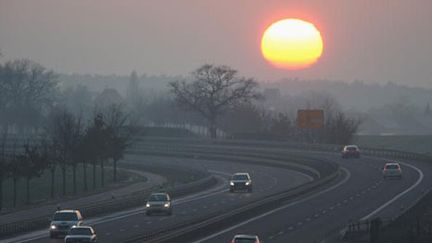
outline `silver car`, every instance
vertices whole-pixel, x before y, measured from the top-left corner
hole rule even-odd
[[[74,242],[85,243],[83,242],[93,243],[97,241],[97,237],[95,232],[93,228],[89,226],[77,226],[71,228],[67,236],[65,237],[64,242],[67,243],[76,243]]]
[[[383,172],[383,177],[384,179],[392,177],[401,179],[402,177],[402,171],[400,166],[399,163],[391,162],[393,163],[387,163],[384,165]]]
[[[70,229],[74,226],[80,226],[82,223],[83,217],[82,219],[81,213],[77,210],[59,210],[61,211],[56,211],[52,218],[50,225],[50,238],[55,238],[59,236],[60,235],[67,235]]]
[[[150,215],[154,213],[164,213],[168,215],[172,215],[172,205],[170,196],[166,193],[152,193],[147,201],[146,206],[146,215]]]

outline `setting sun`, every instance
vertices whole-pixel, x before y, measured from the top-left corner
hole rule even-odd
[[[262,37],[261,44],[261,50],[264,58],[276,67],[290,69],[299,69],[307,67],[315,63],[322,54],[323,50],[323,43],[321,35],[318,29],[311,23],[298,19],[285,19],[276,22],[269,26],[265,31]]]

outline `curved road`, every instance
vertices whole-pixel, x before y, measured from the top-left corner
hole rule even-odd
[[[312,180],[310,176],[294,171],[278,168],[229,162],[166,158],[154,157],[150,157],[128,156],[127,163],[144,163],[151,164],[155,163],[164,166],[177,166],[180,164],[183,166],[202,167],[215,174],[221,179],[221,183],[212,190],[202,193],[181,198],[174,200],[173,205],[174,212],[172,216],[146,216],[144,212],[144,207],[137,208],[122,212],[94,219],[84,220],[84,224],[92,225],[96,231],[100,242],[120,242],[137,234],[158,229],[167,224],[181,224],[187,220],[200,216],[204,216],[209,213],[220,212],[231,210],[238,206],[276,192],[285,190],[288,188],[294,187]],[[253,193],[228,193],[228,179],[234,172],[245,171],[250,173],[253,179],[254,189]],[[9,240],[6,242],[63,242],[59,239],[50,240],[48,237],[48,230],[41,230],[36,232],[32,232]]]
[[[432,182],[432,166],[425,163],[411,162],[402,163],[403,175],[403,180],[383,180],[381,170],[386,160],[378,158],[366,157],[359,159],[340,159],[338,155],[327,153],[312,153],[317,156],[330,158],[339,163],[346,170],[346,176],[344,180],[328,189],[323,193],[305,198],[290,201],[284,206],[222,230],[196,241],[199,242],[229,242],[235,234],[256,234],[266,242],[303,242],[332,242],[339,231],[351,220],[365,219],[378,216],[384,218],[391,218],[399,215],[402,209],[413,204],[430,186]]]
[[[226,229],[221,229],[217,232],[208,232],[208,236],[202,239],[196,239],[197,242],[230,242],[234,234],[257,234],[266,242],[322,242],[329,240],[351,220],[379,216],[385,218],[394,217],[400,214],[402,208],[412,205],[430,186],[432,182],[432,166],[425,163],[415,162],[403,162],[403,180],[382,180],[381,169],[386,160],[380,158],[366,157],[359,159],[341,159],[339,155],[330,153],[316,152],[291,151],[297,153],[306,153],[312,157],[329,159],[340,164],[344,172],[339,182],[315,194],[287,201],[284,206],[235,225],[227,225]],[[94,226],[101,242],[120,242],[125,239],[140,233],[158,229],[163,225],[172,224],[180,225],[190,218],[202,217],[211,212],[224,212],[246,203],[312,180],[308,175],[285,169],[225,161],[213,161],[136,156],[127,158],[129,163],[155,163],[176,166],[180,165],[206,169],[221,178],[221,183],[211,190],[198,194],[175,200],[174,204],[174,214],[170,216],[145,216],[143,208],[137,208],[94,219],[85,222]],[[232,194],[227,192],[227,179],[233,172],[245,171],[250,172],[254,181],[254,193],[238,193]],[[34,242],[60,242],[60,240],[51,240],[47,238],[48,232],[44,230],[27,234],[13,240],[21,242],[29,241]]]

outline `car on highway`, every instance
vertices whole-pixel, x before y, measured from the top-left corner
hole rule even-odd
[[[55,238],[59,236],[63,236],[67,235],[70,229],[74,226],[80,226],[82,223],[83,218],[79,210],[61,210],[55,212],[51,220],[50,227],[50,238]]]
[[[390,162],[385,164],[383,170],[382,169],[383,177],[384,179],[391,178],[397,178],[401,179],[402,177],[402,170],[400,164],[396,162]]]
[[[241,191],[253,192],[252,191],[252,181],[250,175],[247,173],[236,173],[232,175],[230,182],[230,192]]]
[[[65,243],[92,243],[97,242],[97,236],[93,228],[89,226],[74,226],[76,227],[72,227],[66,236],[64,240]]]
[[[259,237],[255,235],[248,235],[238,234],[240,235],[235,235],[231,242],[232,243],[260,243]]]
[[[360,158],[360,151],[357,145],[345,145],[341,153],[343,159],[344,158]]]
[[[168,215],[172,215],[172,204],[171,199],[168,193],[162,192],[158,192],[160,193],[152,193],[149,197],[146,203],[146,215],[150,215],[154,213],[164,213]]]

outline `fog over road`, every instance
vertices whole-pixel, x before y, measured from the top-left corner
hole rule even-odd
[[[432,169],[423,163],[411,162],[403,165],[404,176],[402,180],[383,180],[381,170],[385,159],[364,156],[360,159],[341,159],[339,155],[321,152],[291,151],[300,154],[308,153],[309,157],[320,159],[324,158],[338,163],[341,167],[343,172],[338,180],[319,192],[313,194],[287,201],[282,207],[252,218],[234,225],[227,225],[226,229],[221,229],[217,232],[210,233],[198,242],[229,242],[234,235],[242,233],[258,235],[267,242],[311,242],[325,238],[341,229],[351,220],[356,220],[366,216],[379,216],[385,218],[394,217],[401,213],[401,207],[407,207],[420,197],[431,182]],[[127,163],[159,164],[163,166],[184,166],[192,168],[206,169],[220,179],[219,183],[210,190],[174,200],[174,212],[172,216],[146,216],[142,207],[84,221],[95,227],[100,241],[105,242],[119,242],[143,232],[149,232],[167,224],[180,224],[195,217],[200,217],[215,211],[225,212],[279,191],[281,192],[312,180],[310,176],[295,171],[273,167],[228,161],[214,161],[195,159],[182,159],[133,155],[126,158]],[[228,193],[228,179],[231,174],[240,171],[250,172],[253,179],[254,189],[253,193]],[[6,242],[60,242],[60,240],[48,240],[48,230],[42,230],[12,239]]]

